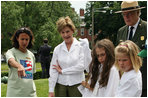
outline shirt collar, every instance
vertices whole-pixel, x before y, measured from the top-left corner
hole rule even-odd
[[[73,38],[73,42],[72,45],[75,45],[79,43],[77,39],[75,38]],[[65,40],[64,42],[63,40],[62,45],[66,45]]]
[[[79,43],[79,41],[75,38],[73,38],[73,42],[71,46],[71,48],[74,46],[78,45]],[[65,41],[63,41],[61,45],[62,45],[63,49],[67,51],[67,49]],[[71,50],[72,49],[70,49],[70,50]]]

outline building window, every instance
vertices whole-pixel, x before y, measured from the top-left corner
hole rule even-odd
[[[92,33],[92,28],[90,28],[89,31],[89,35],[93,34]]]
[[[84,34],[84,28],[81,28],[81,36],[85,35]]]

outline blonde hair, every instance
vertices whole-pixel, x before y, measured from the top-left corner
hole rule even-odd
[[[124,42],[121,42],[115,49],[115,65],[119,70],[118,59],[117,61],[118,53],[124,53],[128,56],[129,56],[130,59],[133,67],[136,72],[138,72],[138,71],[142,65],[142,59],[137,55],[139,52],[139,47],[133,42],[129,40],[128,40]]]
[[[65,27],[69,27],[74,33],[75,31],[75,27],[72,21],[68,15],[67,17],[63,17],[59,18],[59,19],[56,23],[58,31],[59,32],[61,32]]]

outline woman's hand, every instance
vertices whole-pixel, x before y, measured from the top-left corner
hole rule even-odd
[[[21,76],[26,76],[24,67],[21,65],[19,65],[18,68],[18,76],[23,77]]]
[[[62,70],[58,62],[57,60],[57,65],[51,65],[55,67],[52,69],[56,69],[60,74],[62,74]]]
[[[49,92],[48,98],[49,97],[55,97],[54,94],[54,92]]]
[[[13,67],[17,68],[18,72],[18,75],[19,77],[26,76],[24,67],[16,61],[15,60],[14,58],[10,58],[8,61],[8,64]]]
[[[62,71],[60,70],[62,70],[60,66],[58,65],[52,65],[55,67],[52,69],[56,69],[61,75]]]

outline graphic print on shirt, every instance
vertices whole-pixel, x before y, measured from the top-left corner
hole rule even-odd
[[[31,61],[25,60],[20,60],[20,64],[23,65],[23,66],[25,69],[26,76],[21,78],[29,79],[33,79],[33,75],[32,72],[33,74],[32,65]]]

